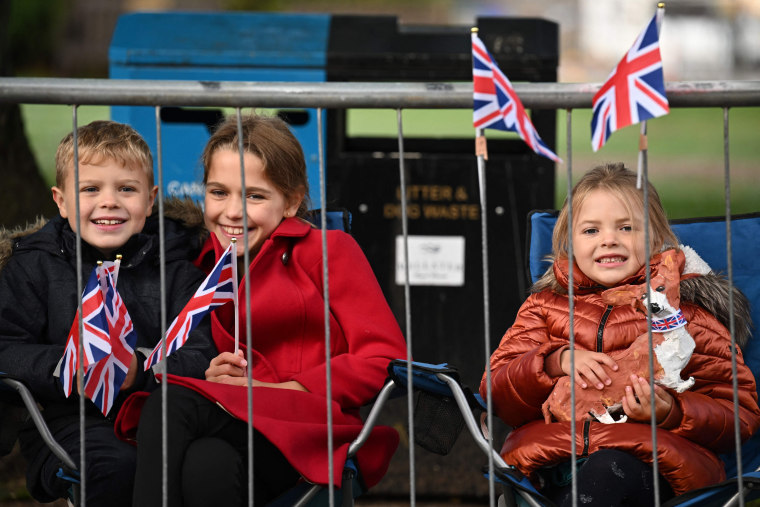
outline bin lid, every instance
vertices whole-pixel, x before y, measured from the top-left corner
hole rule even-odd
[[[109,59],[112,64],[140,66],[197,66],[274,67],[325,68],[326,57],[329,34],[330,14],[298,14],[227,12],[222,13],[208,12],[146,12],[125,14],[119,17],[109,50]]]

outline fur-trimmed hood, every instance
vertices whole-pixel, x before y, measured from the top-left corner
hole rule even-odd
[[[727,278],[721,274],[714,272],[706,262],[690,246],[680,245],[679,249],[684,253],[685,263],[680,284],[680,299],[700,306],[715,316],[721,324],[730,329],[729,295],[730,289]],[[735,335],[738,346],[743,348],[750,337],[753,326],[749,302],[746,297],[738,288],[733,286],[733,295]],[[530,293],[536,293],[546,289],[551,289],[559,293],[567,293],[566,287],[557,279],[556,273],[557,269],[556,261],[537,282],[530,289]],[[576,265],[574,270],[575,276],[574,284],[576,288],[587,289],[602,289],[588,284],[589,280],[584,277]]]
[[[165,217],[174,221],[189,231],[194,231],[197,236],[197,247],[198,251],[208,235],[204,225],[203,211],[200,205],[188,198],[169,197],[164,202],[164,213]],[[48,219],[39,216],[35,222],[11,229],[0,227],[0,271],[6,265],[19,241],[42,229],[47,224]],[[154,204],[152,216],[158,216],[158,205]]]

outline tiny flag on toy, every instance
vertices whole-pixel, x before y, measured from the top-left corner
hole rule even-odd
[[[109,334],[109,328],[103,294],[98,278],[98,270],[96,266],[91,273],[83,291],[81,307],[82,311],[83,337],[82,335],[83,363],[82,368],[85,370],[111,354],[111,346]],[[60,378],[66,397],[71,394],[78,367],[79,327],[79,311],[77,311],[67,341],[61,365]]]
[[[651,20],[593,98],[592,102],[591,139],[593,151],[598,151],[613,132],[627,126],[669,113],[668,101],[665,92],[662,61],[659,46],[659,28],[664,10],[661,3],[656,13]]]
[[[193,296],[174,320],[167,331],[165,338],[167,355],[173,353],[187,341],[189,334],[207,314],[217,307],[234,300],[233,279],[233,264],[237,260],[231,243],[217,262],[213,269],[202,283]],[[146,371],[163,359],[163,341],[159,341],[159,342],[143,364]]]
[[[101,281],[105,283],[105,306],[109,324],[109,333],[112,350],[109,356],[88,370],[85,377],[85,393],[100,409],[104,415],[108,414],[128,372],[137,340],[137,335],[126,307],[115,287],[114,270],[109,266],[102,266],[99,274]],[[115,270],[118,272],[118,262]]]
[[[473,97],[474,103],[473,124],[476,129],[490,128],[499,130],[516,132],[534,152],[557,162],[561,162],[560,158],[547,147],[538,134],[509,80],[498,67],[473,28],[472,39],[473,81]]]

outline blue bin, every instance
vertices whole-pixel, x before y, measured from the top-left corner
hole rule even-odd
[[[155,12],[124,14],[118,20],[109,50],[109,73],[111,78],[124,79],[230,81],[274,81],[317,82],[326,81],[326,69],[330,16],[317,14],[235,13],[193,13]],[[199,200],[203,198],[201,153],[213,126],[228,111],[204,109],[164,108],[162,112],[162,157],[165,195],[187,195]],[[319,207],[319,181],[318,132],[315,108],[292,114],[291,128],[304,148],[313,206]],[[142,134],[156,156],[157,135],[154,108],[145,106],[115,106],[111,108],[112,120],[130,124]]]

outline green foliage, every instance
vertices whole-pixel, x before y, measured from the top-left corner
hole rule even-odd
[[[54,46],[59,39],[60,30],[70,3],[68,0],[1,0],[10,2],[10,17],[7,36],[10,50],[8,54],[11,68],[18,74],[24,74],[26,69],[47,68],[52,57]]]
[[[281,10],[282,6],[280,5],[283,3],[279,0],[224,0],[222,3],[223,10],[232,11],[276,11]]]
[[[31,148],[35,156],[41,174],[46,183],[50,186],[55,185],[55,154],[59,142],[73,129],[72,110],[70,106],[62,105],[22,104],[21,108],[26,132]],[[110,108],[106,106],[82,106],[77,109],[78,123],[82,125],[98,120],[110,119]]]

